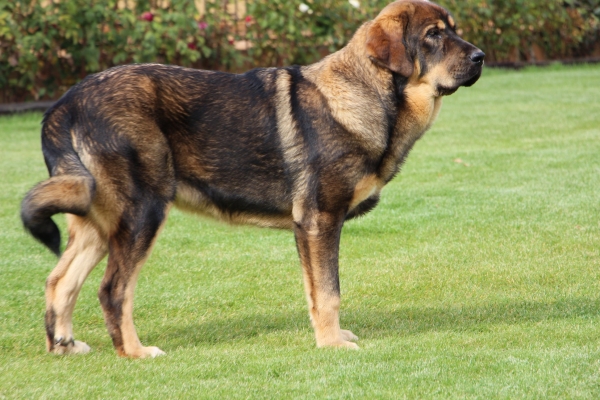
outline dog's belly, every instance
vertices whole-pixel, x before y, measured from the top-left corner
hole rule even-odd
[[[181,74],[178,79],[188,79],[182,88],[176,87],[173,79],[162,78],[161,95],[165,104],[169,101],[168,93],[177,96],[178,103],[186,111],[180,113],[177,107],[172,104],[162,112],[161,128],[169,143],[177,183],[175,205],[186,210],[214,217],[229,222],[283,228],[291,227],[292,178],[289,166],[285,163],[280,141],[274,99],[274,70],[258,69],[242,75],[215,73],[207,75],[196,71],[176,69],[173,73]]]
[[[259,203],[256,199],[242,198],[241,192],[233,198],[217,194],[219,188],[204,188],[204,190],[186,183],[180,182],[177,188],[175,203],[177,207],[183,210],[215,218],[233,224],[248,224],[266,227],[285,229],[292,229],[293,223],[291,209],[291,203],[286,207],[279,208],[274,204],[269,203],[268,199],[259,199],[264,201]]]
[[[180,145],[175,148],[173,154],[177,179],[176,206],[187,210],[217,218],[231,223],[250,224],[269,227],[284,228],[292,228],[292,211],[291,178],[272,134],[249,133],[239,134],[244,140],[236,140],[236,130],[224,131],[207,135],[187,146]],[[265,132],[257,122],[254,126],[258,132]]]

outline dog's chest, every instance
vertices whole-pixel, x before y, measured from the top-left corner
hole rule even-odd
[[[404,92],[404,97],[405,101],[399,110],[394,131],[388,143],[389,143],[379,167],[377,174],[383,182],[388,182],[397,173],[399,166],[403,161],[415,143],[433,123],[440,110],[442,101],[441,97],[434,97],[430,85],[409,85]]]
[[[375,174],[371,174],[366,176],[359,180],[355,186],[352,199],[348,210],[352,210],[365,200],[373,196],[377,196],[383,187],[383,183],[379,177]]]

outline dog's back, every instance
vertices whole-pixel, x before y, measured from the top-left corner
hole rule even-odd
[[[173,201],[178,192],[178,206],[214,215],[233,222],[239,219],[274,219],[274,225],[289,227],[289,222],[278,222],[276,218],[291,215],[291,176],[285,168],[277,124],[275,97],[276,69],[257,69],[241,75],[195,70],[170,66],[145,64],[118,67],[90,76],[74,87],[45,114],[42,131],[43,152],[51,178],[30,191],[23,202],[22,215],[25,226],[36,237],[58,254],[60,237],[56,226],[49,217],[53,214],[63,212],[79,215],[87,214],[94,203],[99,209],[136,207],[141,202],[137,191],[156,193],[166,201]],[[72,190],[73,185],[78,186],[77,193]],[[84,186],[88,192],[82,198]],[[115,228],[107,226],[107,232]]]

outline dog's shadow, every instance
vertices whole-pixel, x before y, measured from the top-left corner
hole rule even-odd
[[[343,311],[341,320],[344,328],[350,329],[360,337],[367,339],[371,338],[406,337],[431,332],[447,332],[486,331],[498,324],[511,325],[577,318],[590,319],[600,317],[600,299],[582,298],[557,300],[553,302],[517,301],[477,306],[465,306],[455,305],[444,307],[400,307],[391,310],[362,308]],[[175,327],[167,333],[166,341],[169,347],[187,347],[204,344],[211,344],[242,341],[255,337],[283,331],[312,337],[308,316],[304,309],[292,312],[254,315],[214,319],[198,323]],[[166,333],[153,332],[158,336],[162,336]]]

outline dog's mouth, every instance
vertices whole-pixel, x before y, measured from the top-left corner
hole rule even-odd
[[[475,72],[470,74],[465,77],[460,77],[456,78],[456,85],[451,87],[439,85],[437,89],[438,93],[438,96],[447,96],[452,94],[457,91],[460,87],[464,86],[465,87],[469,87],[476,83],[481,76],[482,72],[482,68],[480,66]]]
[[[482,68],[479,68],[476,72],[472,77],[467,79],[464,83],[460,84],[459,86],[469,87],[476,83],[477,81],[480,77],[482,73]]]
[[[447,96],[452,94],[457,91],[460,85],[452,88],[442,86],[438,86],[437,91],[438,96]]]

